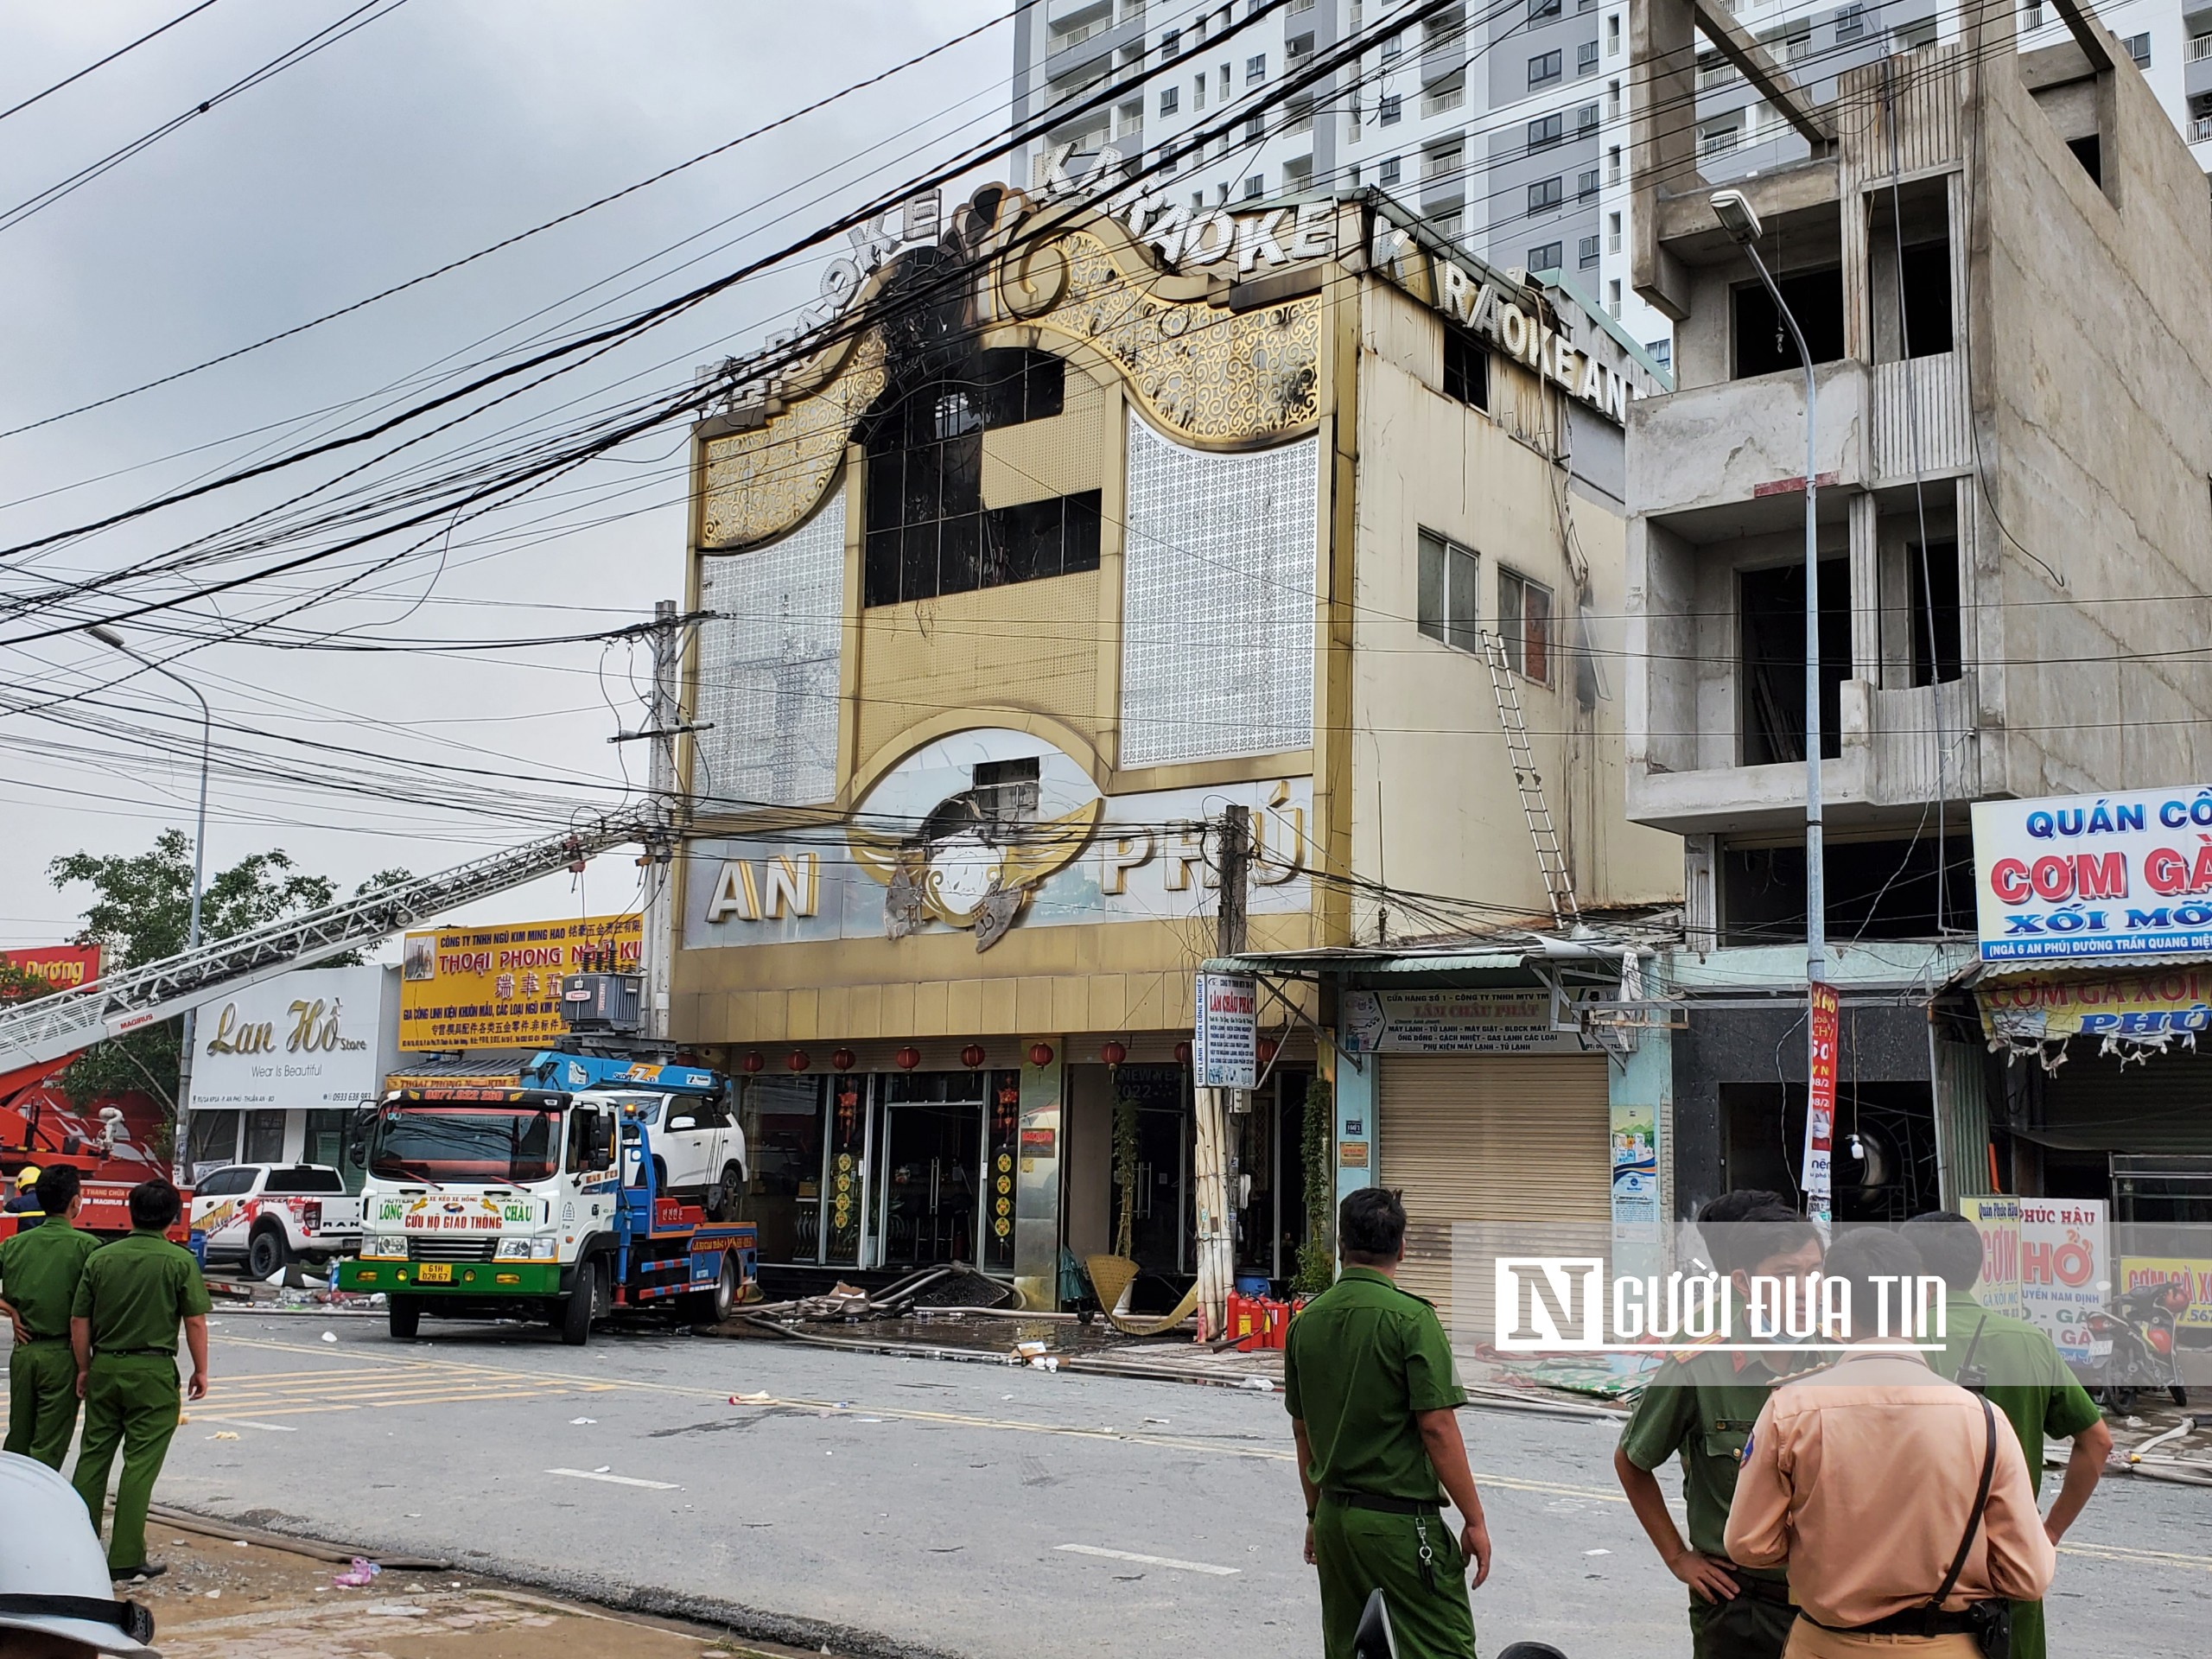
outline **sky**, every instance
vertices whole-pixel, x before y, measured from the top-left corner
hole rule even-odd
[[[86,524],[451,385],[435,376],[548,330],[622,315],[780,247],[1005,125],[1013,0],[831,0],[831,3],[476,0],[219,0],[154,40],[0,123],[0,432],[19,428],[240,347],[463,257],[769,123],[972,29],[976,39],[610,206],[337,321],[101,409],[0,437],[0,548]],[[426,874],[556,830],[562,811],[614,804],[647,757],[608,738],[640,725],[649,657],[641,646],[534,642],[639,621],[684,588],[683,426],[654,430],[500,514],[450,524],[404,561],[372,570],[417,533],[116,627],[207,697],[219,728],[207,853],[211,871],[272,847],[342,886],[393,866]],[[56,943],[74,934],[89,893],[54,887],[47,867],[62,854],[142,852],[164,828],[192,828],[200,725],[188,693],[82,634],[27,638],[180,592],[175,579],[137,578],[60,608],[0,611],[0,766],[8,831],[0,865],[0,944]],[[694,366],[754,349],[815,293],[819,256],[760,276],[455,433],[429,438],[372,477],[503,428],[689,384]],[[0,604],[174,550],[336,476],[365,453],[352,451],[65,543],[0,557]],[[196,0],[15,8],[0,28],[0,111],[186,12]],[[639,897],[634,850],[624,849],[453,917],[497,922],[624,910]],[[295,608],[346,576],[353,585],[283,619],[284,639],[533,642],[531,648],[347,652],[187,639]],[[206,100],[212,108],[35,213],[10,211]],[[226,101],[217,92],[354,12],[354,31]],[[431,799],[397,798],[339,750],[367,751]],[[482,779],[422,769],[431,762],[483,769]]]

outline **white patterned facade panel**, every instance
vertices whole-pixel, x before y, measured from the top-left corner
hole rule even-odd
[[[835,797],[845,544],[845,492],[841,486],[808,522],[779,541],[737,554],[702,556],[700,607],[717,614],[701,626],[696,720],[712,727],[696,737],[693,787],[707,810],[738,810],[753,804],[792,806],[823,804]]]
[[[1280,753],[1312,746],[1318,538],[1318,435],[1256,453],[1226,454],[1198,451],[1168,441],[1133,415],[1128,422],[1120,765],[1131,767]]]

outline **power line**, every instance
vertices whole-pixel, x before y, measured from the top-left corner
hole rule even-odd
[[[4,111],[0,111],[0,120],[4,120],[70,86],[151,41],[215,4],[218,0],[200,0],[199,3],[143,35]]]

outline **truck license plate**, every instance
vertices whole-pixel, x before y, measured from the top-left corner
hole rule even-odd
[[[416,1281],[421,1283],[451,1283],[453,1275],[452,1264],[427,1262],[419,1265],[416,1271]]]

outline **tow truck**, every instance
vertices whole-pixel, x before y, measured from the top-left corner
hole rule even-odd
[[[361,1254],[339,1266],[340,1289],[385,1295],[393,1338],[416,1337],[423,1314],[476,1319],[542,1314],[571,1346],[586,1344],[593,1320],[619,1309],[673,1306],[699,1324],[720,1319],[755,1291],[757,1233],[753,1223],[709,1219],[702,1209],[663,1191],[652,1138],[659,1102],[674,1096],[728,1097],[728,1079],[702,1069],[600,1055],[547,1052],[521,1071],[537,1087],[416,1089],[392,1092],[357,1126],[366,1169]]]

